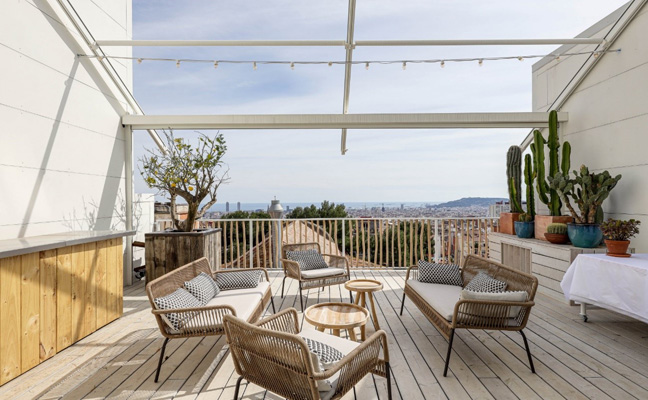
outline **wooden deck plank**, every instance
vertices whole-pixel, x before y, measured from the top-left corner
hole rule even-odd
[[[520,334],[514,332],[478,331],[461,330],[456,334],[448,378],[441,377],[447,342],[411,302],[407,302],[403,317],[398,316],[405,274],[402,270],[355,271],[351,275],[377,279],[383,282],[384,290],[375,296],[381,327],[388,333],[394,373],[393,386],[395,399],[407,398],[534,399],[546,398],[593,399],[648,398],[648,360],[645,356],[648,325],[605,310],[593,310],[593,322],[582,324],[575,308],[540,295],[530,317],[527,333],[538,374],[530,374]],[[0,388],[0,398],[131,399],[227,399],[232,398],[237,377],[224,338],[199,338],[170,341],[166,351],[169,357],[163,366],[160,382],[156,385],[153,380],[162,341],[149,308],[142,281],[124,289],[124,316],[83,339]],[[300,310],[297,281],[286,279],[286,297],[279,298],[283,273],[274,270],[271,274],[271,285],[277,310],[293,307]],[[386,379],[369,376],[356,385],[358,400],[386,399]],[[327,301],[348,301],[348,292],[341,286],[304,291],[305,306]],[[275,399],[280,398],[255,385],[244,385],[244,398]],[[299,317],[304,329],[313,329],[300,312]],[[57,278],[40,275],[40,280]],[[350,392],[342,399],[354,399]],[[369,321],[368,335],[374,331]],[[66,263],[65,256],[55,261]],[[56,298],[66,300],[61,292]]]

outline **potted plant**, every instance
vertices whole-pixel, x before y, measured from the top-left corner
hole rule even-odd
[[[171,219],[175,229],[170,231],[147,233],[145,237],[146,276],[148,282],[174,269],[204,256],[208,257],[212,267],[217,268],[219,264],[220,246],[220,229],[196,230],[196,220],[202,217],[208,209],[216,203],[218,187],[229,179],[222,160],[227,148],[223,136],[218,133],[212,138],[200,133],[195,143],[174,136],[173,131],[164,132],[166,139],[166,153],[158,149],[148,150],[146,155],[141,159],[140,173],[148,186],[169,199]],[[178,211],[177,202],[180,197],[186,202],[186,214],[180,215]]]
[[[550,181],[551,188],[557,192],[570,211],[576,223],[569,223],[567,232],[570,240],[575,247],[590,248],[597,247],[601,242],[603,235],[599,225],[603,220],[603,213],[602,204],[621,178],[621,174],[613,178],[607,170],[600,173],[590,173],[587,167],[582,165],[579,172],[573,170],[574,178],[572,179],[558,172]],[[578,210],[572,205],[570,200],[574,201]]]
[[[519,220],[515,222],[515,229],[516,235],[520,238],[532,238],[534,235],[534,220],[531,214],[525,213],[519,214]]]
[[[563,223],[553,223],[547,226],[547,231],[545,234],[545,239],[554,244],[566,244],[569,239],[567,233],[567,225]]]
[[[607,249],[607,255],[617,257],[630,257],[631,255],[627,253],[628,248],[630,243],[630,239],[639,233],[639,226],[641,222],[635,219],[625,220],[615,220],[611,218],[601,224],[601,229],[604,236]]]
[[[509,197],[510,212],[504,212],[500,213],[499,230],[502,233],[513,235],[515,234],[515,227],[514,223],[518,220],[520,214],[523,212],[521,204],[521,148],[515,145],[510,147],[507,153],[507,181]]]
[[[556,111],[552,110],[549,115],[549,133],[546,141],[539,130],[534,130],[534,140],[530,147],[533,155],[534,163],[534,173],[536,176],[536,182],[539,200],[546,205],[549,211],[549,215],[535,215],[535,239],[546,240],[544,233],[546,233],[548,225],[555,223],[569,223],[573,221],[572,217],[561,215],[562,205],[561,199],[556,191],[550,188],[549,179],[559,173],[565,176],[569,176],[571,150],[571,146],[569,142],[565,141],[562,147],[562,154],[559,160],[559,152],[560,144],[558,136],[558,120]],[[549,150],[549,171],[548,176],[545,172],[545,143]]]

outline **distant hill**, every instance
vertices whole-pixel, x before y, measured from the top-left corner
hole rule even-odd
[[[468,197],[443,203],[437,204],[432,207],[436,208],[457,207],[469,207],[476,206],[487,207],[499,201],[508,201],[508,198],[495,198],[473,197]]]

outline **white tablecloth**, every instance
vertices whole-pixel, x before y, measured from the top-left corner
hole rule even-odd
[[[629,258],[618,258],[607,256],[603,254],[579,254],[570,266],[563,278],[561,286],[566,298],[581,303],[593,304],[637,319],[648,323],[648,254],[634,254]]]

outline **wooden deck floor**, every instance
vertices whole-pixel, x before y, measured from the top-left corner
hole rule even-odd
[[[520,334],[485,331],[459,331],[456,337],[448,377],[442,377],[447,342],[411,303],[407,302],[403,318],[398,315],[405,271],[355,271],[356,276],[381,280],[386,288],[376,296],[381,327],[388,331],[395,398],[408,400],[425,399],[634,399],[648,399],[648,325],[605,310],[591,310],[589,323],[582,323],[577,309],[538,295],[526,330],[537,371],[535,375],[530,372]],[[168,359],[164,364],[159,384],[152,382],[163,339],[157,330],[141,283],[125,289],[124,313],[123,317],[0,388],[0,399],[40,398],[45,399],[100,399],[232,399],[236,377],[224,338],[197,338],[170,341],[167,349]],[[357,399],[386,399],[385,379],[368,376],[357,387]],[[323,301],[348,300],[346,292],[335,287],[323,292],[310,290],[307,305]],[[295,281],[289,280],[288,295],[283,300],[275,296],[277,308],[299,307]],[[246,399],[275,399],[279,397],[249,384],[242,395]],[[281,274],[272,272],[273,293],[280,293]],[[312,329],[307,323],[303,323],[304,329]]]

